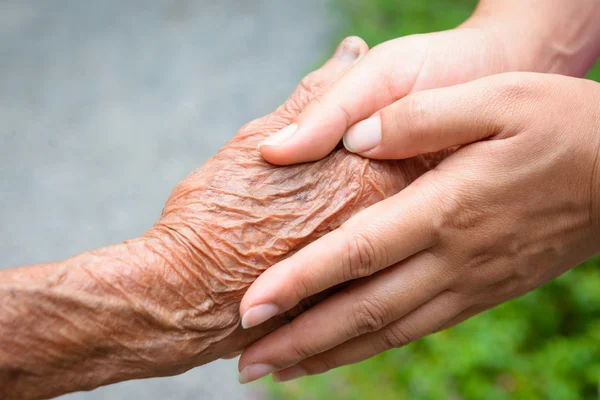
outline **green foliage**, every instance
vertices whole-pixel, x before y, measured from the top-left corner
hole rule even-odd
[[[475,8],[478,0],[334,0],[333,11],[341,17],[342,27],[341,32],[344,36],[357,35],[361,37],[371,46],[390,39],[411,34],[438,31],[454,28],[468,18]]]
[[[597,399],[600,380],[600,258],[595,258],[532,293],[482,314],[454,328],[428,337],[401,349],[389,351],[362,363],[337,370],[321,376],[312,377],[282,385],[267,384],[273,399],[378,399],[499,399]],[[435,31],[452,28],[468,17],[476,4],[476,0],[337,0],[336,9],[345,23],[344,33],[362,36],[371,46],[394,37],[419,32]],[[591,79],[600,80],[600,63],[588,74]]]
[[[600,61],[595,64],[595,65],[588,74],[587,77],[588,78],[598,82],[600,82]]]

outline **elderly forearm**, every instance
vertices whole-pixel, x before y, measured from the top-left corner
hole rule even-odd
[[[464,25],[484,27],[502,38],[505,44],[507,53],[511,55],[508,70],[515,70],[557,73],[580,77],[584,76],[600,55],[600,3],[596,0],[481,0],[476,12]]]
[[[198,255],[192,260],[196,268],[188,270],[165,260],[182,258],[169,254],[176,245],[157,238],[144,238],[80,255],[58,263],[11,269],[0,272],[0,296],[2,303],[0,310],[0,399],[49,397],[76,390],[87,390],[106,384],[129,379],[176,374],[239,349],[257,337],[257,332],[235,333],[238,322],[237,300],[231,305],[220,301],[219,294],[213,293]]]
[[[0,272],[0,297],[5,300],[0,312],[0,398],[42,398],[136,378],[173,375],[239,350],[286,322],[308,305],[323,298],[324,294],[273,320],[249,330],[239,328],[239,304],[248,287],[265,269],[334,229],[357,212],[400,190],[444,158],[445,152],[397,162],[373,162],[339,149],[320,162],[277,169],[263,161],[251,141],[261,140],[252,130],[262,125],[251,124],[203,167],[190,175],[173,192],[158,223],[140,239],[77,256],[59,263],[24,267]]]

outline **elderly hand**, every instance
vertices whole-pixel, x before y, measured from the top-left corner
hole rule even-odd
[[[403,346],[430,333],[453,325],[491,307],[528,292],[584,261],[600,250],[600,84],[586,80],[529,73],[502,74],[453,87],[415,93],[381,110],[371,121],[357,125],[345,138],[348,147],[369,158],[405,158],[450,147],[463,146],[432,170],[423,175],[402,192],[363,211],[332,232],[266,271],[251,287],[242,301],[241,310],[245,327],[258,325],[270,315],[263,310],[287,311],[305,297],[350,280],[350,285],[246,349],[240,360],[241,381],[251,381],[271,371],[278,382],[309,374],[318,374],[343,365],[358,362],[390,348]],[[365,145],[365,137],[377,138]]]

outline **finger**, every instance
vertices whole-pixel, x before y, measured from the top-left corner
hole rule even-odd
[[[230,360],[239,357],[242,353],[241,351],[239,352],[230,353],[222,357],[221,358],[221,359],[226,360]]]
[[[367,53],[368,47],[363,41],[346,39],[342,43],[332,57],[319,68],[304,77],[286,102],[275,111],[268,116],[249,123],[239,132],[243,135],[251,134],[256,135],[257,142],[251,141],[253,147],[261,141],[271,137],[284,127],[292,122],[306,107],[313,99],[320,96],[337,80]]]
[[[426,153],[435,152],[455,146],[470,143],[495,136],[499,138],[509,137],[517,133],[520,126],[519,119],[513,117],[525,104],[529,84],[527,74],[503,74],[455,86],[414,93],[381,110],[374,116],[352,126],[344,136],[344,146],[350,151],[370,158],[383,159],[403,159]]]
[[[343,282],[365,277],[403,260],[435,244],[436,239],[433,214],[437,208],[426,206],[432,203],[424,197],[423,192],[417,189],[418,185],[413,184],[398,194],[374,205],[354,216],[339,228],[305,247],[295,254],[265,271],[251,286],[242,300],[240,311],[242,318],[242,326],[246,328],[256,326],[277,314],[291,309],[301,300]]]
[[[292,124],[260,145],[261,154],[269,162],[279,165],[285,165],[321,159],[332,151],[340,141],[344,133],[351,125],[370,116],[377,111],[405,95],[411,90],[418,68],[422,61],[414,53],[407,53],[411,46],[405,45],[403,53],[388,51],[383,47],[372,50],[359,62],[325,92],[322,97],[318,97],[311,102]],[[351,38],[345,43],[349,46],[364,46],[362,39]],[[403,64],[402,69],[393,63],[393,59],[401,59]],[[396,80],[399,75],[403,79]]]
[[[414,311],[377,332],[366,334],[346,342],[328,351],[319,354],[305,360],[297,365],[273,374],[273,379],[277,382],[282,382],[302,376],[320,374],[339,367],[356,363],[367,359],[387,350],[404,346],[434,332],[442,325],[468,307],[468,300],[454,292],[447,291],[440,294]]]
[[[369,50],[368,46],[360,37],[347,37],[339,44],[331,58],[318,70],[327,82],[333,83],[349,70],[367,54]],[[319,81],[319,76],[312,77],[307,81],[301,82],[300,87],[309,85],[315,80],[310,80],[317,78]],[[321,82],[314,82],[318,84]]]
[[[443,326],[439,327],[438,332],[443,330],[448,329],[461,323],[467,320],[472,317],[492,308],[494,306],[491,304],[477,304],[470,307],[459,314],[444,324]]]
[[[269,365],[278,370],[297,364],[305,359],[330,349],[355,337],[379,330],[414,310],[440,293],[445,291],[450,282],[450,277],[440,258],[428,252],[423,252],[366,279],[357,281],[355,285],[329,298],[295,318],[292,322],[268,335],[252,345],[244,352],[239,365],[242,370],[246,369],[246,376],[254,376],[252,365]]]
[[[368,51],[368,46],[361,38],[351,37],[343,40],[329,60],[317,70],[304,77],[292,95],[282,108],[289,116],[288,122],[297,117],[308,105],[313,100],[323,95],[326,90],[358,62]],[[271,141],[274,136],[272,134]]]

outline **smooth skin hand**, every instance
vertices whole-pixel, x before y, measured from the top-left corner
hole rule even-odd
[[[531,290],[596,253],[598,233],[597,210],[598,84],[555,76],[504,74],[478,81],[480,77],[512,71],[551,72],[582,77],[600,55],[600,6],[596,1],[482,0],[474,15],[460,27],[451,31],[396,39],[376,47],[286,127],[259,146],[265,160],[282,165],[319,159],[330,152],[343,137],[346,149],[373,159],[398,159],[464,145],[458,152],[394,197],[369,208],[332,233],[267,271],[253,284],[243,300],[240,311],[244,327],[256,326],[289,308],[300,299],[341,282],[356,280],[348,288],[247,349],[240,360],[241,382],[249,382],[275,370],[274,379],[282,381],[362,360],[389,348],[405,344]],[[469,81],[473,83],[442,89]]]
[[[411,93],[463,83],[494,74],[514,71],[547,72],[583,77],[600,54],[600,4],[595,0],[482,0],[473,16],[456,29],[442,32],[402,37],[382,44],[374,48],[357,64],[323,94],[314,100],[286,127],[260,145],[261,154],[269,162],[280,165],[319,160],[331,152],[351,126],[371,116],[381,109]]]
[[[279,382],[310,374],[318,374],[340,366],[355,363],[392,348],[403,346],[426,335],[451,326],[489,308],[529,292],[600,252],[600,83],[556,75],[509,72],[462,85],[416,93],[380,111],[382,142],[367,152],[371,158],[404,158],[453,146],[463,146],[400,193],[361,212],[334,231],[266,271],[250,288],[240,306],[246,328],[262,321],[250,314],[266,304],[280,312],[290,309],[302,299],[345,281],[354,281],[347,287],[246,349],[240,360],[241,381],[250,381],[269,370]]]

